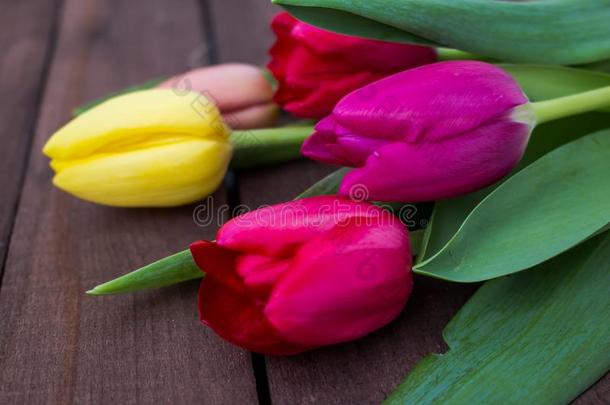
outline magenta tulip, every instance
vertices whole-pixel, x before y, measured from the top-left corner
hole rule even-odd
[[[340,187],[339,195],[348,195],[355,187],[367,189],[370,200],[391,201],[428,201],[456,196],[477,190],[492,184],[508,174],[521,159],[535,123],[534,112],[527,98],[516,82],[504,71],[498,67],[478,61],[451,61],[432,64],[401,72],[352,92],[340,101],[331,115],[319,122],[314,133],[303,145],[302,154],[320,161],[356,168],[346,175]]]
[[[228,341],[251,351],[274,355],[294,354],[321,346],[357,339],[385,325],[395,318],[404,307],[412,288],[411,256],[408,233],[404,225],[392,214],[372,204],[331,196],[304,199],[264,208],[233,219],[222,227],[215,242],[200,241],[192,244],[190,248],[196,263],[205,273],[199,292],[200,319]]]

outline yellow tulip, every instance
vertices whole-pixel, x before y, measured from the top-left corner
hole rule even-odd
[[[232,154],[229,130],[216,106],[201,93],[156,89],[136,92],[113,98],[79,116],[55,133],[44,146],[43,153],[51,158],[51,166],[56,173],[53,182],[57,187],[84,200],[106,205],[126,207],[161,207],[182,205],[198,201],[215,191],[222,181]]]

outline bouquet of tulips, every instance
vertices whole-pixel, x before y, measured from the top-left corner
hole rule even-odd
[[[610,368],[610,278],[610,180],[610,73],[606,59],[610,59],[610,6],[606,0],[556,0],[524,2],[463,0],[277,0],[289,11],[276,16],[271,24],[276,37],[267,69],[237,64],[201,68],[166,80],[150,82],[78,109],[73,120],[52,136],[43,149],[56,173],[54,185],[80,198],[105,205],[129,207],[168,207],[196,202],[213,193],[230,167],[245,168],[303,157],[342,167],[291,201],[251,211],[227,221],[213,241],[194,241],[187,249],[91,289],[89,295],[127,293],[202,278],[198,301],[201,321],[223,338],[250,351],[272,355],[290,355],[359,338],[391,322],[405,307],[414,286],[414,273],[460,283],[486,282],[444,330],[449,352],[424,359],[388,399],[388,403],[566,403],[576,397]],[[424,230],[407,222],[400,214],[405,207],[435,206]],[[286,126],[273,128],[280,109],[298,119]]]

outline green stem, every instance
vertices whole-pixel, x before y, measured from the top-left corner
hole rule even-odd
[[[235,169],[241,169],[254,167],[263,165],[272,164],[293,160],[301,157],[300,153],[300,149],[303,142],[314,130],[310,124],[305,126],[288,126],[284,127],[252,130],[234,131],[231,137],[231,140],[234,146],[234,155],[230,166]]]
[[[439,61],[462,60],[491,60],[488,58],[484,57],[456,49],[438,47],[436,50]]]
[[[272,88],[274,92],[276,91],[278,86],[278,82],[275,78],[271,71],[266,68],[267,67],[261,67],[261,71],[263,76]]]
[[[586,112],[597,110],[606,107],[610,107],[610,86],[550,100],[532,103],[538,124]]]

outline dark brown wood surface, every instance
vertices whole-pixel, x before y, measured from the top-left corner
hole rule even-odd
[[[39,153],[45,140],[69,118],[70,110],[82,102],[149,78],[183,71],[207,44],[203,35],[201,10],[195,1],[181,1],[179,5],[163,0],[145,1],[69,0],[63,5],[59,32],[36,129],[29,165],[8,254],[0,297],[0,317],[2,324],[0,339],[0,403],[30,404],[51,403],[256,403],[256,388],[249,354],[217,339],[212,332],[199,324],[195,302],[197,282],[161,291],[100,299],[83,295],[87,288],[183,248],[194,239],[214,237],[215,227],[199,228],[192,219],[193,207],[169,210],[134,210],[105,208],[80,201],[52,187],[48,161]],[[41,19],[53,14],[40,7]],[[224,199],[222,190],[214,200],[219,205]]]
[[[68,119],[71,108],[122,87],[203,64],[232,61],[266,64],[266,51],[273,38],[267,24],[277,10],[266,0],[138,1],[100,0],[23,0],[6,7],[0,15],[0,46],[4,56],[0,66],[0,185],[2,189],[0,227],[0,260],[9,246],[0,293],[0,403],[154,403],[301,404],[378,403],[386,397],[424,355],[445,350],[440,332],[477,286],[452,284],[417,277],[415,291],[404,313],[391,325],[357,342],[323,349],[290,358],[258,357],[227,344],[198,323],[196,305],[197,281],[157,291],[116,297],[94,298],[83,295],[87,288],[183,248],[194,239],[211,238],[224,218],[215,218],[215,224],[200,228],[193,219],[194,206],[176,209],[144,210],[111,209],[84,203],[50,186],[52,174],[40,152],[45,140]],[[290,199],[334,169],[304,161],[231,174],[238,180],[214,194],[214,206],[244,204],[251,208]],[[610,379],[606,377],[576,401],[583,404],[608,403]]]
[[[4,264],[6,251],[22,186],[35,123],[51,54],[54,44],[58,5],[60,1],[41,0],[16,2],[9,7],[3,7],[0,17],[0,49],[2,56],[0,63],[0,209],[0,263]]]

